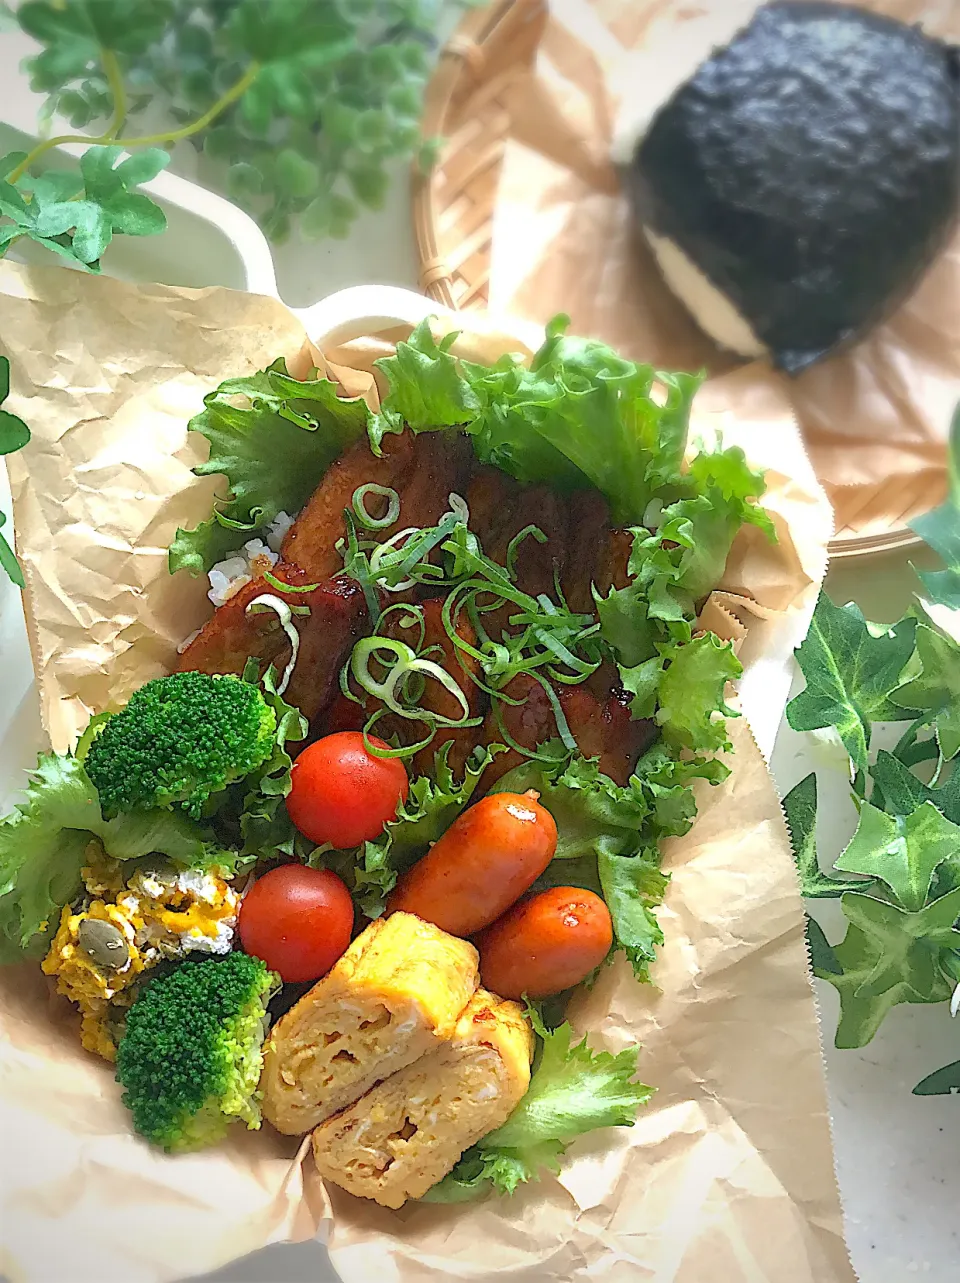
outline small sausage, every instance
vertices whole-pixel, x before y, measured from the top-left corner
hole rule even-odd
[[[462,813],[431,849],[409,872],[402,876],[388,902],[388,913],[403,909],[463,939],[494,921],[531,886],[554,857],[558,833],[553,817],[539,803],[533,790],[524,794],[502,793],[485,797]]]
[[[559,993],[579,983],[601,964],[611,948],[613,937],[611,917],[604,901],[590,890],[559,886],[520,902],[480,934],[475,942],[479,952],[481,977],[484,987],[504,998],[540,998]]]

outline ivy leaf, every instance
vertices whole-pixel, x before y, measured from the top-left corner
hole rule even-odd
[[[934,873],[943,862],[951,859],[960,860],[960,828],[946,818],[927,800],[908,816],[889,815],[867,803],[862,806],[857,831],[835,864],[837,869],[878,879],[883,882],[906,910],[916,912],[922,909],[929,893]]]
[[[76,49],[77,53],[97,60],[102,48],[124,53],[142,52],[163,35],[174,14],[174,6],[170,0],[152,0],[148,6],[130,4],[125,0],[86,0],[82,2],[58,3],[53,0],[28,0],[18,7],[17,18],[22,29],[44,44],[65,50]]]
[[[802,731],[835,726],[857,770],[867,770],[871,722],[882,720],[910,720],[912,715],[891,700],[888,693],[898,685],[903,671],[914,650],[915,619],[908,617],[878,635],[871,631],[857,605],[836,606],[821,592],[808,635],[796,653],[808,685],[787,707],[787,719],[793,730]]]
[[[4,180],[0,185],[0,213],[14,220],[18,227],[31,230],[36,224],[36,211],[24,201],[23,197],[16,187]]]
[[[44,206],[38,212],[36,223],[36,231],[40,236],[51,238],[58,236],[81,226],[84,220],[100,216],[100,207],[91,201],[73,201],[67,200],[54,202]],[[95,254],[91,258],[97,258],[100,254]]]
[[[88,264],[98,261],[112,239],[112,226],[111,221],[105,209],[92,202],[81,201],[75,204],[80,211],[76,218],[72,242],[73,252],[80,261]]]
[[[960,1061],[956,1061],[932,1073],[919,1082],[913,1089],[913,1094],[922,1096],[937,1095],[950,1095],[960,1092]]]
[[[841,1002],[841,1016],[835,1040],[837,1048],[861,1047],[870,1041],[888,1011],[900,1003],[931,1003],[949,1000],[955,984],[943,964],[945,956],[960,948],[960,933],[952,928],[960,912],[960,888],[913,914],[893,904],[850,891],[841,898],[841,907],[850,924],[844,940],[834,948],[834,955],[842,970],[839,975],[823,972],[823,977],[837,988]]]
[[[823,979],[830,975],[842,975],[842,968],[837,960],[833,947],[829,943],[818,921],[807,914],[805,931],[811,967],[815,975]]]
[[[155,147],[149,147],[131,154],[115,168],[114,173],[126,191],[152,180],[169,164],[170,156],[165,150]]]
[[[783,800],[783,807],[801,885],[801,893],[806,898],[837,898],[850,888],[850,881],[833,878],[820,870],[816,840],[816,824],[818,804],[816,774],[811,773],[793,787]]]
[[[167,223],[164,211],[148,197],[142,194],[126,194],[109,199],[103,206],[103,211],[114,232],[135,236],[147,236],[161,233],[166,229]]]
[[[870,775],[880,792],[883,810],[893,815],[907,816],[925,802],[930,802],[952,823],[960,825],[960,772],[954,767],[943,784],[935,788],[926,785],[900,760],[886,750],[879,750],[875,762],[870,769]]]
[[[12,549],[1,532],[0,534],[0,570],[4,571],[15,585],[22,589],[26,586],[22,570]],[[6,514],[0,511],[0,529],[6,523]]]
[[[83,190],[84,185],[82,176],[78,171],[71,169],[51,169],[33,179],[33,199],[39,207],[48,207],[55,203],[69,201]]]
[[[929,598],[934,602],[955,610],[960,608],[960,509],[957,504],[960,497],[960,403],[953,416],[950,432],[949,458],[951,485],[951,493],[947,501],[935,509],[914,519],[909,526],[943,559],[945,570],[917,572]]]

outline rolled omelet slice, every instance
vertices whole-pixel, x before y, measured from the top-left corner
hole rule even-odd
[[[354,940],[331,971],[279,1020],[267,1040],[261,1084],[264,1117],[280,1132],[293,1135],[306,1133],[329,1116],[351,1104],[382,1079],[407,1066],[453,1036],[459,1017],[478,985],[478,954],[473,946],[410,914],[399,912],[373,923]]]
[[[420,1197],[451,1170],[464,1151],[506,1121],[528,1089],[534,1041],[532,1030],[519,1005],[479,988],[459,1019],[453,1038],[432,1053],[392,1075],[346,1109],[321,1124],[313,1133],[313,1150],[320,1174],[353,1194],[396,1210],[408,1199]]]

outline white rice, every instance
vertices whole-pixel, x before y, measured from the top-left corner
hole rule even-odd
[[[234,596],[241,588],[266,570],[272,569],[279,561],[279,553],[262,540],[257,538],[247,541],[239,551],[212,567],[208,574],[210,585],[208,596],[214,606],[220,606]]]
[[[295,517],[291,516],[282,510],[268,525],[266,531],[266,542],[271,550],[279,554],[283,540],[295,521]]]

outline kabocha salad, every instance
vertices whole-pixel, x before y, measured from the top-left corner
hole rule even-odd
[[[686,447],[691,403],[700,380],[627,362],[601,343],[568,337],[558,317],[529,366],[507,355],[490,367],[462,361],[423,324],[379,366],[389,388],[378,414],[319,376],[299,383],[280,361],[258,374],[221,383],[190,426],[210,441],[210,459],[195,471],[226,477],[226,495],[198,528],[176,532],[170,573],[209,574],[212,618],[182,645],[177,671],[146,683],[122,709],[95,715],[73,753],[41,756],[23,802],[0,823],[0,945],[5,962],[34,958],[79,1011],[82,1045],[114,1063],[137,1132],[174,1152],[217,1142],[233,1119],[311,1138],[320,1173],[352,1192],[396,1208],[412,1197],[456,1202],[557,1171],[566,1145],[584,1131],[632,1123],[651,1090],[636,1080],[638,1049],[596,1053],[562,1021],[566,998],[620,952],[643,984],[662,937],[656,914],[668,879],[660,869],[660,839],[687,833],[696,815],[693,781],[726,778],[725,686],[742,671],[730,645],[698,625],[698,608],[719,581],[734,537],[745,522],[775,536],[759,500],[765,485],[736,448]]]

